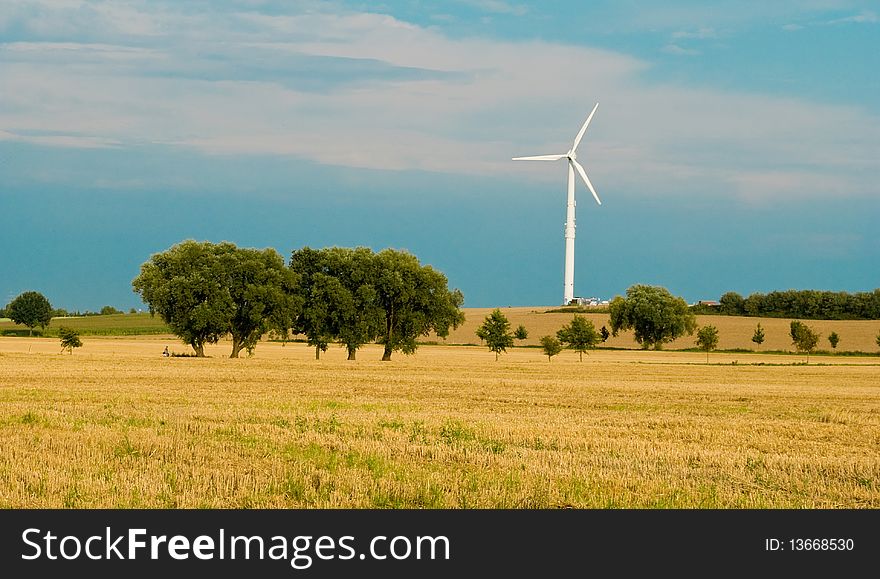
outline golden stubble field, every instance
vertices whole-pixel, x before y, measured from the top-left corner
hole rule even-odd
[[[697,315],[697,326],[713,325],[719,329],[719,349],[748,349],[760,352],[775,351],[795,351],[789,334],[791,318],[771,318],[706,315]],[[856,351],[880,353],[876,338],[880,332],[880,320],[803,320],[821,335],[817,350],[832,350],[827,337],[832,331],[840,335],[839,351]],[[503,307],[499,308],[510,321],[512,330],[522,323],[530,333],[526,340],[518,341],[517,345],[538,345],[541,336],[553,334],[572,319],[572,313],[544,313],[554,307]],[[465,308],[466,319],[464,324],[451,332],[447,339],[438,341],[453,344],[480,344],[474,332],[493,308]],[[611,337],[605,345],[616,348],[639,348],[631,332],[622,332],[616,337]],[[692,336],[684,336],[664,346],[665,350],[695,348],[696,333]],[[589,313],[581,315],[592,321],[597,330],[604,326],[611,330],[608,314]],[[765,333],[765,341],[760,346],[750,341],[759,322]]]
[[[74,355],[60,354],[57,339],[0,338],[0,507],[293,508],[621,508],[880,508],[880,358],[813,356],[811,366],[797,365],[798,357],[763,354],[713,354],[708,366],[702,353],[597,350],[581,363],[568,351],[548,362],[535,348],[515,348],[496,362],[487,348],[424,346],[411,358],[396,353],[391,363],[381,363],[379,347],[368,345],[354,362],[346,362],[344,349],[333,346],[319,362],[306,344],[260,343],[253,358],[228,360],[228,343],[210,347],[208,359],[160,357],[164,345],[182,353],[186,348],[171,338],[87,338]]]

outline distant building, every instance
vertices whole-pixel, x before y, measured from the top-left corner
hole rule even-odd
[[[694,305],[701,306],[714,307],[718,307],[720,306],[720,302],[715,300],[700,300]]]
[[[587,306],[596,306],[600,305],[600,300],[596,297],[574,297],[570,305]]]

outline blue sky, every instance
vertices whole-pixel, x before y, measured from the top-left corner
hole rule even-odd
[[[575,294],[611,298],[635,283],[660,284],[691,301],[716,298],[729,290],[747,293],[795,288],[861,291],[880,287],[880,74],[880,9],[875,2],[812,0],[685,2],[527,2],[495,0],[376,2],[123,0],[104,3],[64,0],[0,0],[0,244],[0,299],[7,301],[24,290],[42,291],[57,308],[143,307],[129,283],[149,256],[187,238],[278,249],[285,256],[300,246],[359,245],[408,249],[446,274],[470,306],[555,305],[561,301],[565,207],[565,163],[512,163],[513,156],[565,152],[594,102],[601,104],[577,153],[604,203],[600,207],[578,186]]]

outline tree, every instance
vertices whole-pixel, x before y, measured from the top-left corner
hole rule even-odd
[[[758,323],[751,339],[755,344],[760,345],[764,342],[765,338],[764,331],[760,323]]]
[[[276,250],[269,248],[263,249],[237,248],[229,244],[221,244],[222,248],[219,252],[220,265],[224,276],[223,282],[232,305],[229,323],[229,332],[232,338],[232,351],[229,358],[238,358],[241,350],[245,348],[250,355],[262,336],[272,328],[286,332],[303,303],[296,291],[297,275],[285,266],[284,259]]]
[[[356,352],[364,344],[377,339],[384,325],[385,315],[379,301],[375,285],[377,276],[377,257],[369,248],[361,247],[355,249],[334,247],[317,250],[305,247],[292,253],[290,267],[301,277],[300,290],[304,304],[300,315],[296,320],[295,329],[307,336],[308,343],[316,348],[316,360],[331,341],[339,341],[347,348],[349,361],[356,359]]]
[[[18,296],[7,306],[6,311],[9,318],[16,324],[23,324],[29,328],[29,335],[32,335],[33,328],[37,326],[44,328],[48,325],[51,320],[52,307],[47,298],[40,293],[35,291],[29,291],[23,293]]]
[[[315,347],[315,359],[320,359],[321,352],[326,352],[330,342],[334,340],[331,318],[331,305],[336,292],[339,288],[338,280],[334,280],[325,271],[325,256],[321,250],[316,250],[309,247],[304,247],[292,253],[289,266],[299,277],[298,291],[302,301],[302,308],[293,325],[294,331],[306,335],[308,345]]]
[[[107,305],[102,307],[100,311],[100,315],[108,315],[119,314],[124,313],[113,306]]]
[[[507,347],[512,347],[514,342],[514,336],[510,331],[510,325],[508,320],[500,310],[496,308],[485,318],[483,323],[476,331],[476,335],[485,341],[490,351],[495,353],[497,362],[500,353],[505,352]]]
[[[513,337],[518,340],[526,340],[528,337],[528,331],[524,325],[519,325],[514,332]]]
[[[808,326],[797,320],[793,320],[790,325],[790,334],[792,341],[798,352],[805,352],[807,356],[807,363],[809,363],[809,354],[816,348],[820,336]]]
[[[329,273],[337,278],[341,285],[335,307],[336,312],[331,323],[336,338],[347,350],[349,360],[355,360],[357,350],[362,346],[377,339],[382,331],[385,319],[384,311],[379,302],[375,284],[377,275],[377,257],[370,248],[358,247],[353,249],[335,247],[326,250],[329,264]]]
[[[575,314],[570,323],[562,327],[557,333],[558,340],[563,344],[579,353],[579,360],[582,361],[583,353],[597,345],[600,340],[600,335],[595,329],[593,323],[582,316]]]
[[[616,296],[610,303],[609,308],[612,335],[617,336],[619,331],[633,329],[636,341],[646,349],[652,347],[659,350],[663,344],[671,341],[685,334],[692,335],[696,327],[696,316],[689,311],[688,305],[683,298],[673,296],[663,287],[636,284],[627,289],[627,297]]]
[[[602,342],[605,343],[611,335],[609,331],[606,326],[603,325],[599,331],[601,339]]]
[[[78,332],[71,328],[63,326],[59,328],[58,333],[61,345],[61,351],[68,350],[71,355],[74,348],[82,347],[82,344]]]
[[[705,351],[706,351],[707,365],[709,361],[709,352],[717,348],[719,337],[718,329],[714,326],[708,325],[700,328],[697,334],[697,339],[696,343],[697,347]]]
[[[295,275],[284,267],[283,259],[273,250],[240,249],[230,242],[215,243],[186,240],[163,252],[155,254],[141,266],[141,272],[132,282],[133,288],[149,307],[151,314],[158,314],[181,339],[192,346],[197,356],[204,357],[205,344],[215,343],[228,334],[232,335],[233,348],[230,357],[237,357],[241,349],[246,348],[251,352],[262,333],[269,327],[281,325],[292,317],[299,304],[294,291]]]
[[[725,315],[737,316],[745,314],[745,299],[739,294],[735,292],[726,292],[719,300],[719,312]]]
[[[552,336],[547,335],[540,338],[540,342],[544,354],[548,356],[548,361],[552,361],[552,356],[556,355],[562,351],[563,346],[557,338]]]
[[[880,332],[878,332],[878,334],[875,339],[875,342],[879,348],[880,346]]]
[[[406,354],[414,353],[417,348],[416,337],[429,335],[432,330],[439,338],[448,336],[450,329],[456,328],[464,322],[464,314],[459,310],[464,300],[462,293],[457,289],[449,290],[446,276],[428,265],[422,267],[416,257],[409,252],[386,249],[376,255],[377,268],[375,285],[377,293],[377,299],[384,313],[384,326],[378,341],[384,345],[382,361],[390,361],[392,353],[399,350]]]
[[[835,332],[831,332],[828,337],[828,340],[833,349],[836,349],[840,339],[838,334]]]

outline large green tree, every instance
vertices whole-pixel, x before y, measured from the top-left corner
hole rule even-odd
[[[360,247],[354,249],[335,247],[320,249],[304,248],[292,252],[290,268],[301,276],[300,290],[304,303],[302,311],[295,324],[296,331],[307,336],[308,343],[316,348],[316,358],[320,358],[320,352],[326,350],[329,343],[338,341],[347,349],[349,361],[356,359],[356,352],[363,345],[377,339],[384,325],[384,312],[379,303],[375,285],[377,276],[377,258],[370,248]]]
[[[500,353],[505,352],[507,347],[512,347],[514,342],[514,335],[511,333],[509,320],[504,315],[501,310],[496,308],[486,317],[481,325],[476,331],[476,335],[482,340],[484,340],[490,351],[494,352],[496,361],[498,360]]]
[[[6,308],[6,314],[15,324],[23,324],[29,328],[29,335],[32,335],[34,329],[37,325],[44,329],[51,321],[52,307],[48,299],[41,293],[34,291],[29,291],[21,294],[11,301]]]
[[[412,354],[417,348],[416,339],[420,336],[427,336],[433,331],[438,337],[446,337],[451,329],[456,328],[464,322],[464,315],[460,309],[464,299],[462,293],[458,289],[449,290],[446,276],[429,265],[422,266],[414,255],[408,252],[386,248],[377,254],[376,287],[378,301],[384,313],[384,325],[379,340],[384,346],[382,361],[389,361],[394,351],[401,351],[405,354]]]
[[[613,336],[617,336],[621,330],[633,330],[635,339],[644,348],[662,349],[662,345],[686,334],[692,335],[696,327],[696,317],[690,311],[684,299],[672,295],[664,287],[636,284],[627,289],[626,298],[617,295],[609,304],[610,322]]]
[[[343,291],[339,295],[336,305],[336,314],[333,318],[333,327],[337,340],[346,348],[349,360],[355,360],[357,350],[363,345],[376,340],[383,330],[385,318],[384,311],[379,301],[376,283],[378,266],[376,254],[367,247],[347,248],[334,247],[327,250],[330,272],[341,284]]]
[[[309,345],[315,347],[315,356],[318,360],[322,351],[326,351],[328,346],[334,339],[331,316],[333,299],[341,285],[327,273],[324,252],[310,247],[304,247],[293,252],[290,261],[290,269],[299,276],[298,291],[302,300],[302,308],[293,325],[294,331],[305,335]]]
[[[563,326],[557,333],[558,340],[568,348],[578,352],[580,362],[584,353],[593,348],[601,341],[601,336],[595,328],[593,322],[582,316],[575,314],[570,323]]]
[[[158,314],[181,339],[192,346],[197,356],[204,357],[204,346],[231,334],[233,342],[231,357],[237,357],[242,348],[252,351],[261,334],[268,328],[285,323],[299,306],[294,289],[296,278],[284,265],[283,258],[273,250],[240,249],[230,242],[215,243],[186,240],[163,252],[155,254],[141,266],[141,273],[131,282],[134,289],[148,306],[152,314]]]
[[[231,358],[237,358],[242,348],[251,353],[260,339],[270,328],[286,332],[293,318],[302,306],[301,298],[296,291],[297,275],[285,266],[283,257],[275,250],[270,248],[262,249],[238,248],[223,247],[219,255],[225,278],[224,284],[233,305],[229,325],[232,342]]]

